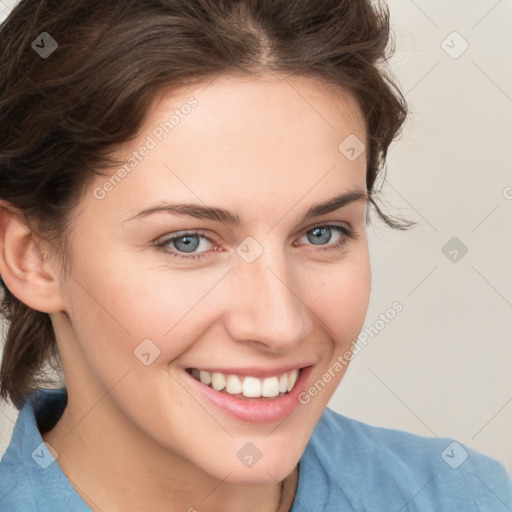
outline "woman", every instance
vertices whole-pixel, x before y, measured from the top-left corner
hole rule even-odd
[[[371,276],[366,229],[370,204],[389,226],[403,230],[412,224],[387,217],[377,206],[375,184],[407,113],[405,100],[379,66],[389,40],[389,12],[364,0],[238,0],[66,1],[21,1],[2,26],[0,193],[1,274],[5,291],[3,311],[9,322],[0,376],[0,394],[21,409],[11,441],[0,465],[0,511],[251,511],[430,510],[499,511],[512,509],[511,482],[500,463],[448,439],[430,439],[399,431],[374,427],[335,413],[325,407],[347,369],[346,357],[363,325],[370,295]],[[62,370],[66,386],[45,390],[44,371],[49,365]]]

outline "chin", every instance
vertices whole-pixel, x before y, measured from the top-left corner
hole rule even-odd
[[[245,463],[241,460],[243,457],[220,456],[221,450],[217,456],[205,459],[202,457],[190,459],[191,463],[214,479],[230,485],[273,485],[287,478],[294,470],[302,454],[303,453],[280,450],[275,450],[273,456],[267,458],[263,455],[261,458]]]
[[[296,464],[292,464],[291,466],[275,468],[269,468],[265,466],[257,467],[257,465],[251,468],[239,468],[233,469],[231,474],[227,477],[219,475],[215,477],[222,480],[227,483],[235,485],[273,485],[287,478],[295,468]]]

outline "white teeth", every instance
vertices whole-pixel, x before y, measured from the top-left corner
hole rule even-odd
[[[280,393],[284,393],[288,391],[288,375],[286,374],[284,374],[280,377],[279,382],[279,391]]]
[[[211,376],[210,372],[204,371],[200,371],[199,373],[200,379],[203,384],[208,385],[211,383]]]
[[[242,393],[243,388],[242,387],[242,383],[239,378],[235,375],[229,375],[226,380],[226,389],[227,393],[232,394],[237,394]]]
[[[279,395],[279,381],[277,377],[273,377],[271,378],[267,378],[263,380],[262,388],[261,392],[261,396],[268,397],[273,397]]]
[[[287,390],[288,392],[292,390],[296,382],[298,376],[298,372],[291,372],[288,377],[288,386]]]
[[[224,389],[226,385],[226,380],[223,374],[221,373],[213,373],[211,377],[211,383],[214,390],[220,391]]]
[[[261,397],[261,383],[260,379],[253,377],[245,377],[243,383],[243,390],[242,392],[244,396],[249,397]]]
[[[246,397],[274,397],[291,391],[295,385],[300,371],[297,369],[279,376],[261,379],[252,376],[248,376],[241,378],[235,375],[227,375],[222,373],[216,372],[211,373],[207,371],[203,370],[192,369],[191,374],[205,385],[210,385],[215,391],[222,391],[225,389],[226,392],[233,395],[242,394]]]

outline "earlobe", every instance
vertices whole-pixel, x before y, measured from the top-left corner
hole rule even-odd
[[[29,228],[18,210],[7,203],[0,201],[0,274],[5,284],[12,294],[25,304],[35,310],[48,313],[58,312],[64,309],[59,283],[60,275],[57,271],[58,269],[51,260],[49,248],[43,248],[43,244]]]

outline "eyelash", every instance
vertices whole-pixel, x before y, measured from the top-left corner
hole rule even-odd
[[[189,260],[197,260],[208,257],[209,251],[197,253],[190,253],[190,255],[184,255],[187,253],[180,253],[175,250],[169,248],[168,245],[174,241],[189,236],[201,236],[210,242],[215,245],[215,240],[198,230],[192,230],[168,238],[155,244],[155,247],[160,251],[166,254],[169,254],[175,258]],[[340,242],[325,246],[320,249],[316,249],[316,251],[342,250],[348,242],[350,238],[354,240],[358,238],[352,229],[344,226],[326,224],[312,227],[305,232],[306,234],[319,228],[332,228],[343,236]]]

